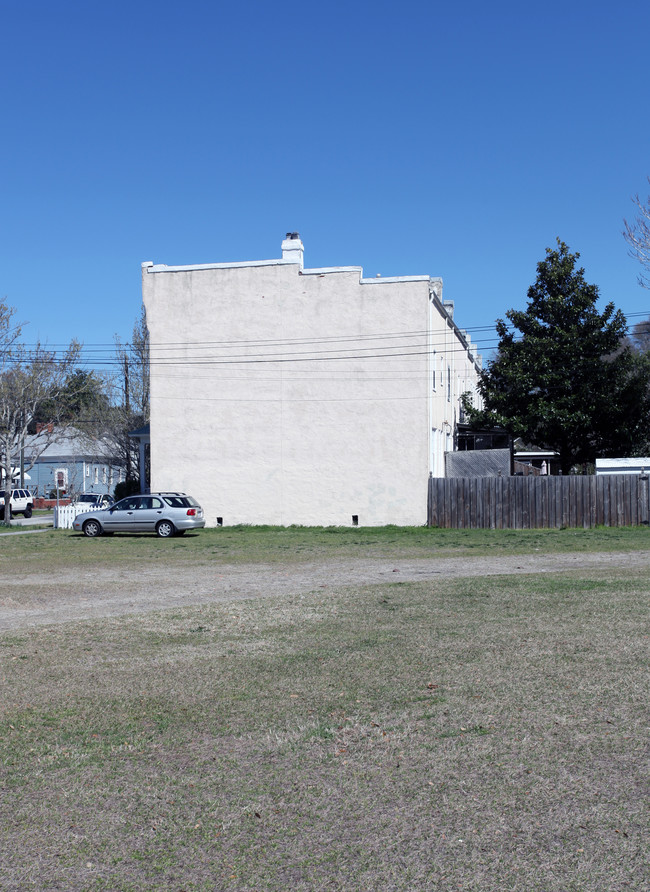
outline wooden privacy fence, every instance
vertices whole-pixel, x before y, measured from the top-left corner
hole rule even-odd
[[[632,475],[604,475],[600,476],[429,478],[428,503],[428,525],[456,529],[516,529],[647,525],[649,521],[648,477]]]

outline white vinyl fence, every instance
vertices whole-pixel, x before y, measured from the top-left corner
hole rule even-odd
[[[54,507],[54,516],[53,525],[54,529],[71,529],[75,518],[77,514],[102,510],[100,506],[80,506],[72,504],[56,507]]]

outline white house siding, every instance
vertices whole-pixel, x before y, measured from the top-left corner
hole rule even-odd
[[[597,458],[595,461],[595,471],[597,476],[616,474],[626,474],[647,475],[650,471],[650,457],[635,457],[631,458]]]
[[[452,383],[462,365],[459,334],[433,294],[442,284],[427,277],[363,280],[359,267],[303,271],[300,262],[286,261],[176,268],[143,264],[143,294],[151,342],[151,490],[184,490],[198,498],[206,511],[207,524],[224,523],[350,525],[355,514],[360,525],[425,523],[428,472],[445,473],[440,447],[449,442],[458,409],[456,384],[450,404],[440,405],[442,389],[432,390],[431,344],[438,344],[452,366]],[[434,437],[434,426],[445,436]]]

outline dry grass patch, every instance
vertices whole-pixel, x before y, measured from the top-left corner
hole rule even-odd
[[[647,888],[647,674],[647,580],[640,575],[593,573],[536,577],[500,577],[372,586],[272,600],[265,599],[45,629],[0,637],[2,675],[0,759],[3,790],[0,826],[0,888],[8,890],[346,890],[584,890],[590,892]]]

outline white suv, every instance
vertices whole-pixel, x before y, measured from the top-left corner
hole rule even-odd
[[[11,491],[10,508],[10,517],[16,514],[23,514],[24,517],[28,518],[32,516],[34,502],[32,494],[28,490],[20,489],[15,489]],[[4,516],[4,491],[0,490],[0,521]]]

